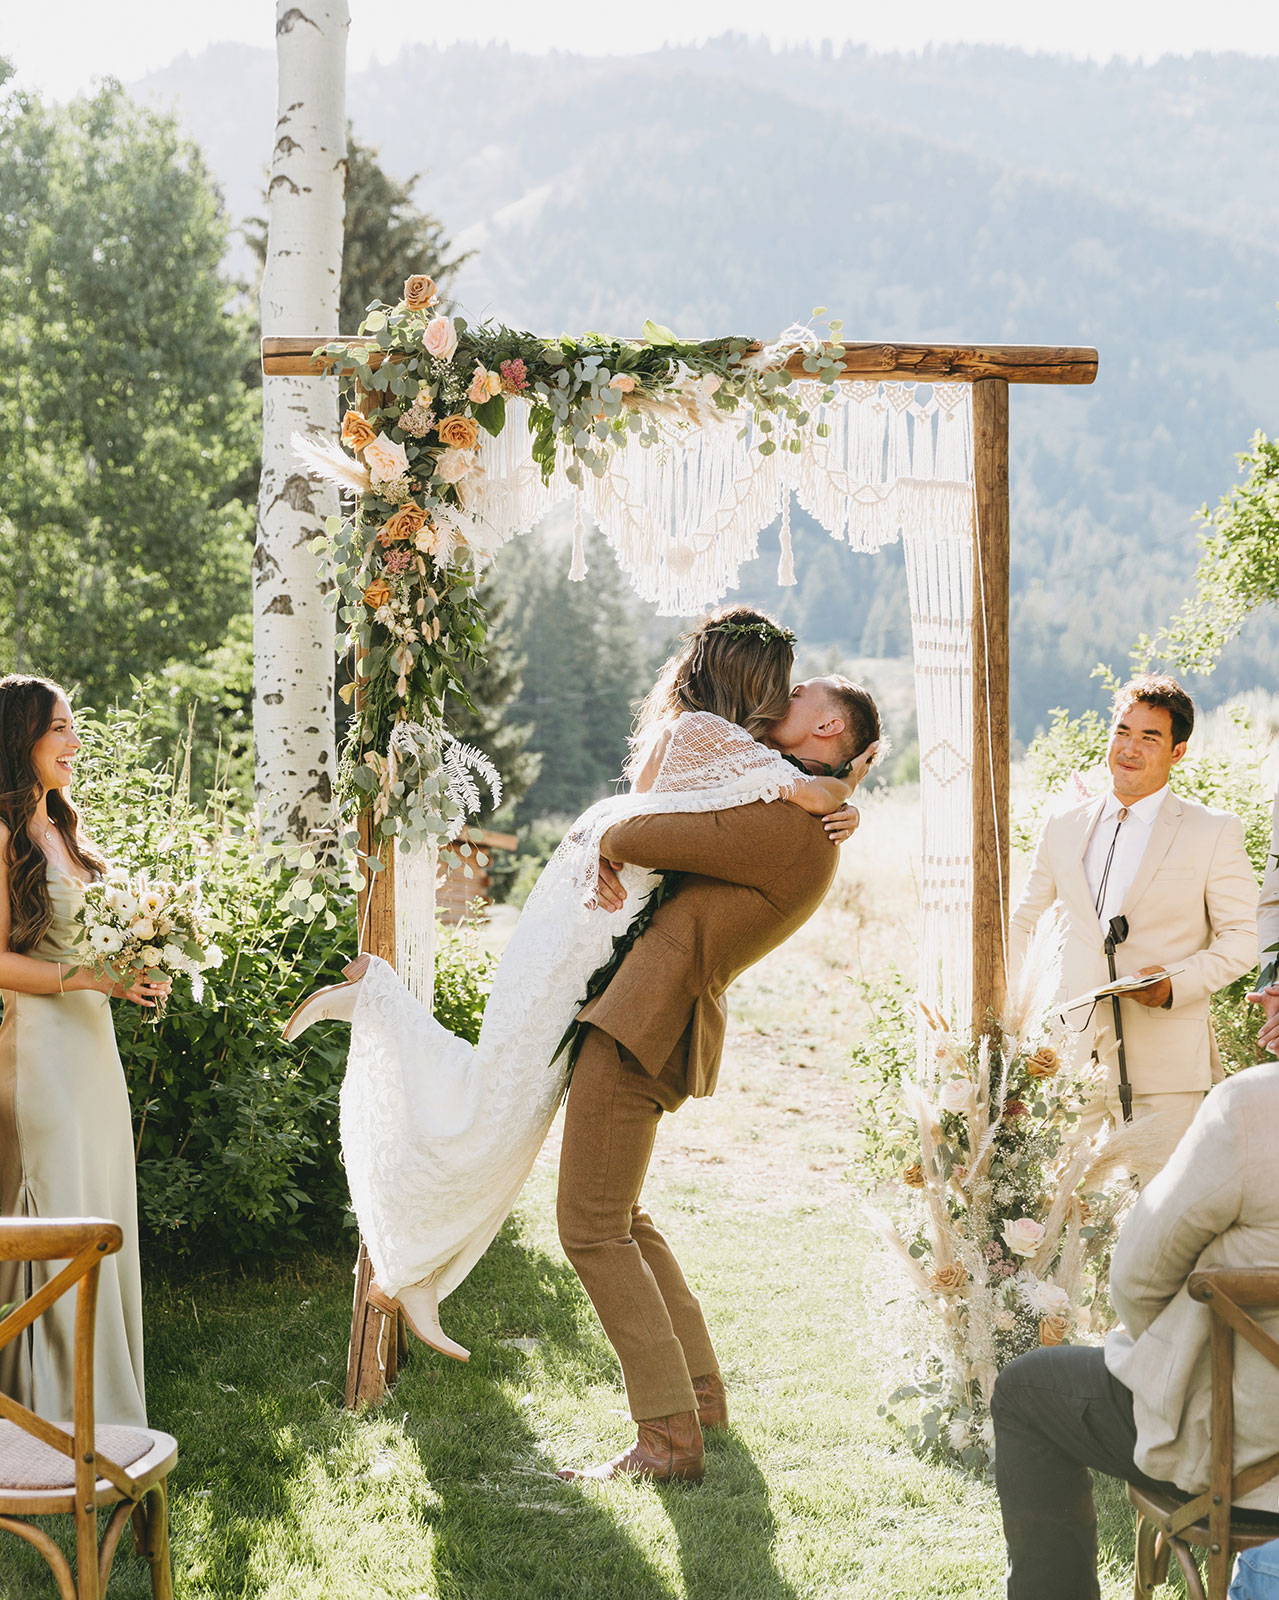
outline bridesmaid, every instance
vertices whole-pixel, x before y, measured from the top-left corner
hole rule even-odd
[[[56,685],[33,676],[0,677],[0,1047],[0,1214],[52,1217],[106,1217],[124,1228],[124,1248],[101,1263],[96,1328],[95,1409],[100,1421],[145,1426],[141,1292],[133,1140],[129,1100],[114,1035],[109,995],[151,1008],[170,985],[133,979],[127,985],[75,968],[76,914],[83,886],[103,871],[104,861],[81,831],[68,795],[78,741],[68,700]],[[0,1351],[0,1388],[52,1421],[72,1417],[74,1295],[67,1295],[22,1339]],[[0,1305],[17,1300],[61,1269],[59,1263],[0,1265]]]

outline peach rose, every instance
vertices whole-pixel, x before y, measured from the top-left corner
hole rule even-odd
[[[946,1294],[959,1292],[967,1284],[967,1274],[964,1268],[957,1263],[953,1262],[938,1268],[931,1274],[929,1282],[935,1292]]]
[[[390,482],[408,471],[408,461],[406,451],[402,443],[381,436],[364,446],[364,457],[366,465],[375,479]]]
[[[940,1107],[943,1111],[951,1113],[962,1113],[969,1109],[973,1101],[973,1086],[967,1078],[952,1077],[942,1085],[938,1098]]]
[[[391,586],[382,579],[377,579],[366,588],[362,597],[365,604],[375,610],[386,604],[390,599],[392,592]]]
[[[473,418],[459,414],[452,414],[439,422],[437,426],[437,435],[444,445],[457,450],[472,450],[477,446],[479,435],[479,426]]]
[[[437,286],[432,278],[425,274],[414,274],[405,279],[403,296],[407,310],[424,310],[433,305],[438,298]]]
[[[452,319],[441,316],[433,319],[424,330],[422,337],[423,347],[429,355],[442,360],[451,360],[457,348],[457,334]]]
[[[632,393],[636,387],[636,379],[630,374],[619,373],[614,375],[610,380],[609,387],[625,394]]]
[[[343,417],[341,427],[341,440],[353,451],[358,452],[362,451],[377,438],[377,432],[362,413],[355,410],[348,410]]]
[[[902,1180],[908,1187],[922,1189],[925,1185],[925,1179],[922,1164],[914,1163],[904,1168],[902,1172]]]
[[[467,392],[468,399],[474,404],[482,404],[502,392],[502,379],[499,373],[489,372],[483,365],[477,364]]]
[[[1027,1073],[1031,1078],[1042,1079],[1052,1076],[1060,1070],[1061,1062],[1059,1054],[1050,1046],[1044,1045],[1027,1060]]]
[[[469,453],[461,449],[449,448],[442,452],[435,463],[434,477],[447,484],[457,484],[474,470],[475,464]]]
[[[385,545],[395,542],[412,540],[428,521],[427,513],[413,501],[409,501],[390,517],[383,525],[377,536],[379,543]]]
[[[1039,1334],[1040,1344],[1044,1346],[1056,1346],[1063,1343],[1069,1331],[1069,1317],[1062,1315],[1053,1314],[1042,1317],[1039,1323]]]

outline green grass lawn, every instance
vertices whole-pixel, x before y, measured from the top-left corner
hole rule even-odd
[[[556,1133],[508,1229],[445,1308],[445,1327],[474,1351],[464,1367],[417,1347],[388,1403],[361,1417],[341,1410],[351,1277],[347,1254],[249,1273],[151,1273],[148,1283],[149,1389],[153,1418],[179,1438],[182,1455],[173,1483],[174,1566],[180,1600],[677,1600],[998,1600],[1004,1556],[991,1484],[918,1457],[877,1406],[898,1378],[891,1280],[865,1227],[856,1172],[858,1087],[843,1063],[852,1029],[861,1025],[847,980],[851,937],[873,945],[893,904],[869,913],[851,880],[802,936],[743,981],[719,1094],[687,1105],[662,1128],[648,1198],[702,1295],[729,1386],[735,1427],[710,1443],[704,1485],[561,1484],[556,1466],[603,1459],[632,1437],[613,1358],[553,1234]],[[1131,1595],[1131,1524],[1121,1495],[1102,1499],[1106,1600]],[[38,1558],[0,1533],[0,1596],[24,1600],[55,1594]],[[117,1559],[114,1600],[138,1600],[149,1592],[144,1566],[127,1550]]]

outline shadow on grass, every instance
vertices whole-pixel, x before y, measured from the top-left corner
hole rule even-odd
[[[745,1443],[731,1431],[708,1435],[706,1481],[700,1488],[672,1485],[661,1491],[662,1503],[677,1534],[684,1585],[689,1600],[801,1600],[797,1592],[776,1568],[773,1553],[777,1530],[766,1481]]]

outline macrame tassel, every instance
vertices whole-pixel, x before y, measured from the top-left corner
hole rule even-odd
[[[796,582],[791,529],[791,495],[787,491],[783,503],[780,533],[780,552],[777,577],[778,586],[794,586]]]
[[[420,844],[410,850],[397,848],[395,854],[395,905],[396,967],[400,979],[419,1002],[430,1010],[433,1001],[438,854],[434,845]]]
[[[580,582],[586,578],[588,571],[585,555],[585,535],[582,500],[579,494],[575,499],[575,509],[571,564],[568,576],[571,581]]]

